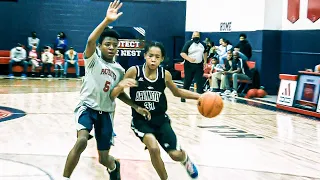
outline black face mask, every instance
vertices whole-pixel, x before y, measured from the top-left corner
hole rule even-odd
[[[194,37],[193,40],[193,42],[198,43],[200,42],[200,38],[198,37]]]
[[[32,35],[33,38],[36,38],[36,34],[34,32]]]

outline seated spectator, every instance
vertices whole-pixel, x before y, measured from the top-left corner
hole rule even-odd
[[[11,59],[9,63],[9,73],[8,77],[10,78],[14,78],[14,76],[12,72],[12,69],[13,65],[18,65],[23,66],[24,69],[22,74],[21,76],[22,78],[26,78],[27,76],[27,72],[28,64],[26,60],[26,51],[23,47],[22,44],[18,43],[17,47],[11,49],[10,53],[10,57]]]
[[[218,62],[219,62],[217,58],[216,57],[212,57],[209,64],[211,64],[211,68],[210,73],[208,77],[210,88],[211,90],[212,88],[212,77],[213,73],[217,72],[216,71],[216,66],[219,66]]]
[[[218,53],[219,59],[219,64],[224,64],[225,59],[226,61],[227,56],[227,52],[233,48],[233,47],[228,40],[227,40],[223,38],[220,39],[220,44],[221,44],[216,50],[217,55]]]
[[[239,57],[244,60],[246,61],[250,59],[252,56],[252,48],[250,44],[247,40],[246,38],[247,38],[246,34],[242,34],[244,33],[240,34],[239,39],[240,40],[238,44],[235,46],[234,51],[238,51]]]
[[[28,37],[28,49],[31,50],[32,50],[32,47],[35,46],[37,51],[40,49],[38,49],[39,47],[40,40],[41,39],[37,38],[36,32],[34,30],[31,34],[31,37]]]
[[[233,63],[233,55],[231,50],[230,49],[227,53],[227,59],[224,63],[223,65],[217,63],[217,65],[213,67],[215,72],[212,75],[211,81],[212,81],[211,91],[216,92],[223,92],[229,89],[230,87],[228,77],[225,73],[226,72],[232,71]],[[218,85],[218,80],[221,80],[220,87],[220,89]]]
[[[76,51],[74,51],[73,47],[69,47],[71,48],[66,52],[64,58],[65,56],[64,71],[64,75],[66,78],[67,74],[67,70],[69,65],[71,65],[75,67],[76,72],[76,76],[79,77],[79,70],[78,59],[78,55]]]
[[[44,52],[43,52],[41,57],[42,63],[42,72],[41,77],[44,77],[45,75],[45,70],[46,68],[48,73],[47,77],[49,78],[52,78],[51,72],[51,68],[53,63],[53,55],[50,51],[51,48],[47,46],[44,48]]]
[[[230,95],[237,96],[238,82],[238,80],[251,80],[252,76],[251,72],[245,60],[243,60],[239,57],[239,53],[237,51],[233,51],[233,58],[232,67],[233,67],[231,71],[225,71],[224,74],[230,77],[231,76],[232,76],[233,82],[233,90]],[[224,93],[227,95],[231,92],[228,91]]]
[[[59,77],[59,73],[60,73],[60,77],[62,78],[64,74],[64,57],[62,53],[61,55],[60,51],[55,57],[55,64],[54,69],[55,73],[55,77]]]
[[[58,33],[55,44],[55,55],[57,55],[57,51],[58,51],[62,54],[66,54],[65,53],[67,49],[68,41],[66,36],[64,32],[59,32],[61,33]]]
[[[319,64],[315,66],[314,72],[320,73],[320,64]]]
[[[42,60],[38,59],[38,54],[36,50],[36,46],[32,46],[32,50],[29,53],[30,65],[31,63],[32,69],[32,76],[35,76],[35,69],[41,65],[41,61]]]
[[[218,55],[216,51],[216,46],[215,48],[214,42],[209,41],[207,42],[206,43],[206,52],[208,52],[208,56],[207,60],[208,59],[215,57],[218,57]]]
[[[208,52],[209,52],[212,46],[213,41],[212,43],[210,39],[211,38],[207,38],[203,41],[206,46],[205,47],[205,51]]]

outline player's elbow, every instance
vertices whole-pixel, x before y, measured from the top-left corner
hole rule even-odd
[[[91,46],[95,45],[96,41],[97,40],[93,40],[95,39],[89,37],[87,41],[87,45],[90,46]]]
[[[180,56],[183,58],[185,58],[186,54],[187,53],[182,52],[181,54],[180,52]]]

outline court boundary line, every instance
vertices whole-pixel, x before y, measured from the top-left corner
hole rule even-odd
[[[230,167],[218,166],[212,165],[208,165],[196,163],[197,166],[200,166],[210,168],[210,167],[215,168],[225,169],[238,170],[256,172],[265,173],[283,175],[292,176],[296,177],[311,178],[315,178],[319,179],[320,177],[316,177],[301,175],[285,173],[268,171],[264,170],[259,170],[247,169]],[[0,153],[0,155],[7,155],[26,156],[36,156],[55,157],[63,157],[67,158],[67,156],[61,155],[53,155],[43,154],[45,155],[37,154],[26,154],[8,153]],[[116,158],[119,159],[121,163],[121,160],[127,161],[140,162],[147,162],[151,163],[151,160],[147,160],[123,158]],[[90,156],[81,156],[81,158],[90,159],[94,159],[98,161],[98,157]],[[41,170],[48,175],[51,179],[49,180],[54,180],[49,173],[48,173],[40,168],[38,169]],[[179,162],[167,162],[166,160],[165,164],[179,164]],[[3,160],[7,160],[15,162],[13,161],[15,160],[5,159]],[[21,162],[17,162],[20,163],[25,164],[29,165],[29,164]],[[31,165],[37,168],[39,167],[32,165]],[[3,158],[0,157],[0,159],[3,159]]]
[[[1,157],[0,158],[1,160],[8,161],[21,164],[35,168],[39,170],[45,174],[46,175],[47,175],[50,180],[54,180],[54,178],[49,174],[51,173],[46,172],[46,171],[39,167],[28,163],[22,162],[15,160],[5,158]],[[7,154],[10,155],[20,155],[18,154]],[[0,154],[4,154],[2,153],[0,153]]]

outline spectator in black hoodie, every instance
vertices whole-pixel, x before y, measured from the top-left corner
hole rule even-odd
[[[234,51],[238,51],[239,57],[244,60],[249,60],[252,56],[252,48],[250,44],[247,40],[246,38],[247,38],[246,34],[242,33],[241,33],[239,37],[240,42],[235,46]]]

